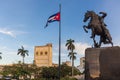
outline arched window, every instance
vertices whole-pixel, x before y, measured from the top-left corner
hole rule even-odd
[[[43,55],[43,52],[41,52],[40,55]]]
[[[38,55],[38,52],[36,52],[36,55]]]
[[[47,55],[47,52],[45,52],[45,55]]]

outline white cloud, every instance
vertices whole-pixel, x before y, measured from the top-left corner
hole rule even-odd
[[[6,29],[7,28],[0,28],[0,33],[8,35],[12,37],[16,37],[16,34],[15,36],[14,31]]]
[[[13,48],[15,49],[8,47],[4,46],[0,46],[0,52],[2,52],[1,57],[2,55],[2,59],[0,60],[0,64],[10,64],[17,63],[17,62],[22,60],[22,57],[19,55],[17,55],[17,49],[20,47],[16,48]],[[30,55],[25,57],[25,62],[28,63],[32,63],[33,61],[34,56],[33,51],[30,50],[29,54]],[[28,50],[31,48],[27,49]],[[26,50],[26,47],[25,48]]]
[[[86,43],[76,42],[75,45],[75,51],[79,54],[84,54],[85,53],[85,49],[89,47],[90,47],[90,45]]]
[[[74,43],[75,47],[75,52],[77,52],[79,54],[84,54],[85,53],[85,49],[89,47],[90,47],[90,45],[86,43],[78,42],[76,42]],[[62,45],[62,49],[63,51],[67,50],[67,46],[66,48],[65,45]]]
[[[17,35],[23,34],[27,33],[27,32],[15,30],[8,28],[0,28],[0,33],[7,35],[8,35],[15,38]]]
[[[76,58],[77,56],[77,60],[75,60],[75,64],[76,66],[79,65],[79,64],[80,60],[79,62],[80,57],[83,57],[85,52],[85,49],[89,47],[90,47],[90,45],[86,43],[78,42],[76,42],[74,43],[75,47],[75,52],[77,53]],[[65,47],[65,44],[62,44],[61,47],[61,62],[70,61],[69,57],[68,56],[69,51],[67,51],[67,47]],[[54,63],[58,63],[58,52],[59,48],[57,44],[54,48],[53,46],[53,61]]]

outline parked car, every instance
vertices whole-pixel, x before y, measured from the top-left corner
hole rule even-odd
[[[7,80],[11,80],[11,77],[9,76],[5,76],[4,79]]]

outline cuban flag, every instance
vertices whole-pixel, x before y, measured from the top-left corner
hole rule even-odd
[[[50,16],[47,21],[45,28],[49,25],[47,24],[55,21],[60,21],[60,12],[59,12],[55,14]]]

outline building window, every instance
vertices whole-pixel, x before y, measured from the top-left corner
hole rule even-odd
[[[43,52],[41,52],[40,55],[43,55]]]
[[[37,57],[38,56],[38,52],[36,52]]]
[[[47,55],[47,52],[45,52],[45,55]]]

